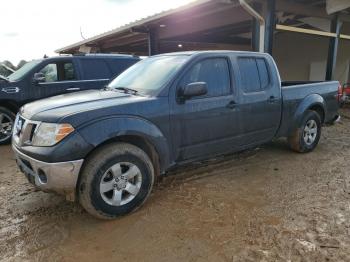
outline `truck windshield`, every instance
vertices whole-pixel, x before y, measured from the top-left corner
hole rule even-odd
[[[130,89],[146,95],[154,95],[160,91],[164,86],[176,73],[183,64],[188,60],[189,56],[185,55],[171,56],[173,55],[165,55],[163,56],[151,57],[141,61],[137,63],[125,71],[113,80],[108,86],[108,88],[115,89]]]
[[[41,60],[35,60],[28,62],[25,64],[19,69],[10,75],[9,75],[7,79],[10,81],[17,81],[22,79],[26,74],[28,72],[34,68],[35,66],[41,62]]]

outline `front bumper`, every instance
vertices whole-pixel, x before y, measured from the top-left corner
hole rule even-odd
[[[77,184],[79,173],[84,160],[69,161],[65,162],[49,163],[40,161],[32,158],[22,153],[13,145],[13,150],[15,154],[17,164],[20,170],[24,173],[28,180],[38,188],[43,191],[48,192],[55,192],[60,194],[65,195],[67,200],[74,201],[75,199],[76,184]]]

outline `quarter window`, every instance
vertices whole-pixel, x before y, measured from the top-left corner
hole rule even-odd
[[[72,63],[64,63],[63,69],[64,71],[64,80],[68,80],[66,81],[72,80],[76,80],[74,69],[74,67]]]
[[[208,91],[205,97],[210,97],[221,96],[226,95],[230,93],[230,79],[228,63],[225,58],[209,58],[196,63],[184,77],[181,85],[185,86],[191,83],[198,82],[205,82],[207,85]]]
[[[261,85],[261,89],[266,89],[268,86],[270,82],[270,79],[268,70],[265,59],[259,58],[255,60],[256,61],[258,68],[260,80]]]

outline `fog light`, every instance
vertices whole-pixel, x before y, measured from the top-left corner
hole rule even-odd
[[[47,182],[47,177],[45,173],[42,169],[39,169],[38,171],[38,175],[41,183],[42,183],[46,184]]]

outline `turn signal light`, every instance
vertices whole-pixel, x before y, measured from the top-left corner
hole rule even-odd
[[[58,142],[60,141],[75,130],[74,129],[70,124],[61,124],[60,126],[59,124],[59,128],[56,134],[55,138],[56,142]]]

